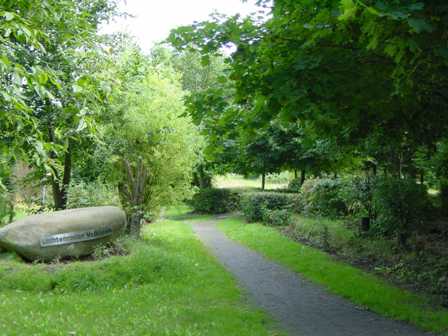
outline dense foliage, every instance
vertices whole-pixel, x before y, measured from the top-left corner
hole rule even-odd
[[[273,3],[271,14],[261,19],[257,15],[247,18],[214,16],[210,20],[174,30],[170,37],[171,43],[180,50],[198,50],[206,57],[231,44],[237,49],[226,61],[229,69],[227,77],[233,81],[233,104],[238,107],[227,111],[227,120],[238,119],[243,139],[254,139],[253,148],[260,163],[253,167],[254,171],[278,169],[287,166],[291,169],[313,169],[314,173],[335,172],[348,168],[358,169],[363,161],[372,162],[375,169],[398,177],[423,178],[435,176],[434,185],[443,190],[442,197],[446,199],[445,170],[436,167],[447,166],[443,157],[448,127],[447,113],[448,101],[446,94],[448,67],[447,24],[448,10],[443,1],[360,1],[356,0],[310,1],[279,0]],[[259,141],[253,135],[262,132],[274,133],[270,128],[273,121],[289,125],[298,122],[303,132],[288,151],[296,165],[287,164],[287,159],[277,160],[285,145],[267,150],[269,141],[266,136],[260,137],[265,143]],[[324,153],[329,162],[314,160],[315,154]],[[317,149],[304,151],[306,162],[298,152],[302,146],[309,147]],[[267,6],[268,1],[259,1]]]
[[[428,218],[428,214],[431,213],[431,204],[429,200],[427,191],[425,187],[417,184],[411,180],[399,180],[388,178],[378,180],[373,191],[373,208],[375,215],[375,229],[384,235],[389,236],[398,233],[401,243],[405,243],[411,232],[420,231],[424,231],[424,220]]]
[[[193,197],[189,203],[195,212],[201,213],[216,214],[221,214],[231,212],[236,210],[239,208],[240,196],[239,192],[226,189],[211,188],[207,189],[200,189]]]
[[[305,214],[310,214],[320,216],[337,217],[345,215],[347,212],[347,208],[345,202],[341,197],[340,192],[342,185],[341,179],[323,178],[307,179],[302,186],[300,192],[300,204],[302,209]]]
[[[241,211],[245,218],[250,222],[262,221],[263,217],[268,218],[277,213],[265,213],[266,211],[281,210],[294,210],[297,206],[297,194],[282,193],[274,192],[248,192],[241,195],[241,203],[240,205]]]
[[[180,201],[188,197],[193,170],[199,156],[202,142],[190,118],[184,115],[183,90],[180,77],[173,64],[156,64],[154,56],[145,55],[127,35],[100,36],[98,32],[100,25],[117,15],[117,4],[115,0],[58,1],[47,0],[38,2],[18,1],[3,1],[0,6],[0,40],[2,47],[0,62],[0,106],[1,143],[0,148],[0,187],[2,192],[0,222],[14,203],[8,195],[20,192],[12,187],[18,178],[12,175],[15,166],[24,163],[29,167],[28,184],[42,190],[41,210],[49,206],[59,209],[76,206],[86,206],[117,203],[119,193],[121,204],[128,212],[137,236],[143,214],[150,218],[157,216],[160,208]],[[53,201],[43,204],[48,184]],[[88,195],[98,188],[96,196]]]

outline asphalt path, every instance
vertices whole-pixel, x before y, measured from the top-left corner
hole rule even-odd
[[[269,313],[289,335],[308,336],[416,336],[431,335],[404,323],[388,319],[366,310],[359,308],[349,301],[329,293],[323,288],[304,279],[298,274],[291,271],[280,265],[268,260],[259,254],[226,237],[224,233],[216,227],[216,220],[192,224],[193,228],[200,239],[220,261],[238,280],[249,296],[251,301]]]

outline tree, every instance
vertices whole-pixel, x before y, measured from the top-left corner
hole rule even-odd
[[[92,58],[88,61],[90,48],[94,45],[95,35],[99,24],[115,13],[115,1],[99,0],[78,1],[70,0],[57,1],[49,0],[44,2],[8,1],[2,3],[3,16],[6,20],[1,24],[2,38],[8,52],[2,60],[4,76],[2,82],[6,93],[3,97],[7,112],[6,117],[2,117],[2,134],[12,151],[2,148],[2,152],[20,154],[34,168],[36,175],[43,176],[50,171],[55,206],[58,210],[66,207],[67,191],[70,180],[73,161],[80,149],[79,143],[92,139],[94,116],[100,107],[102,89],[91,73]]]
[[[117,183],[122,203],[128,215],[131,234],[137,238],[140,233],[140,227],[143,217],[152,218],[156,217],[162,207],[178,203],[190,196],[192,172],[197,162],[201,148],[202,140],[191,120],[185,113],[183,102],[184,93],[179,83],[177,73],[168,66],[154,66],[149,58],[142,54],[137,47],[129,44],[123,48],[118,48],[115,57],[115,65],[114,76],[117,81],[113,89],[113,104],[109,106],[111,118],[106,124],[105,143],[113,155],[108,161],[113,168],[108,180]]]
[[[248,105],[249,109],[241,117],[253,129],[265,126],[278,116],[282,119],[309,125],[320,139],[344,153],[351,152],[353,156],[371,157],[385,170],[397,176],[414,173],[413,158],[421,146],[432,148],[446,133],[448,126],[446,87],[448,66],[445,41],[447,8],[441,1],[395,1],[387,3],[379,1],[306,1],[280,0],[274,2],[271,17],[264,21],[252,18],[214,16],[210,20],[174,30],[169,38],[173,45],[182,50],[193,47],[205,56],[214,54],[227,45],[233,44],[237,50],[227,61],[236,92],[236,103]]]
[[[229,80],[223,55],[216,55],[205,60],[198,52],[192,50],[174,51],[165,47],[160,46],[152,51],[152,60],[156,67],[172,67],[180,76],[182,87],[186,92],[184,100],[186,111],[200,130],[206,144],[202,152],[201,159],[195,170],[193,184],[201,188],[210,188],[212,181],[212,175],[216,173],[222,173],[234,170],[242,150],[238,145],[238,119],[233,117],[233,110],[241,108],[233,103],[233,89]]]

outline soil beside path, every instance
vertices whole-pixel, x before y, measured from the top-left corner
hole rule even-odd
[[[297,274],[277,264],[266,259],[257,253],[227,238],[215,225],[216,221],[207,221],[200,223],[194,223],[193,228],[201,240],[238,280],[248,293],[254,302],[272,315],[290,335],[309,336],[414,336],[432,335],[417,330],[413,327],[403,323],[387,319],[372,312],[360,309],[346,300],[328,293],[321,287],[303,279]]]

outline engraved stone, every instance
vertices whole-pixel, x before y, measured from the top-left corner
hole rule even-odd
[[[77,257],[91,254],[99,244],[112,240],[122,233],[126,225],[126,217],[123,211],[116,207],[107,206],[87,208],[73,209],[44,214],[34,215],[12,223],[0,229],[0,247],[17,253],[28,260],[50,260],[59,257]]]

